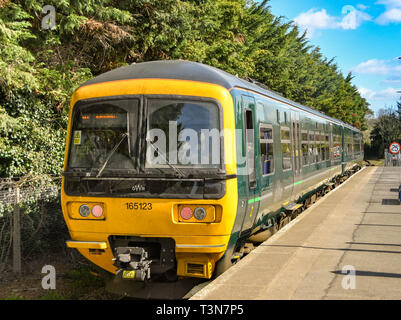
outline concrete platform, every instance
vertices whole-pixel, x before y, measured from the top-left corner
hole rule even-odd
[[[401,206],[398,201],[398,187],[401,183],[401,168],[368,167],[353,176],[345,183],[315,204],[289,225],[257,248],[237,264],[193,296],[192,300],[294,300],[385,299],[401,299]]]

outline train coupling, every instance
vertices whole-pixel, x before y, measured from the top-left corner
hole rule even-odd
[[[118,269],[116,275],[123,279],[139,281],[144,281],[150,279],[150,265],[152,261],[148,259],[148,252],[146,252],[144,248],[136,247],[119,247],[115,249],[115,255],[114,264]]]

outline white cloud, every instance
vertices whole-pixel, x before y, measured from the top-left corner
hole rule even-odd
[[[301,29],[307,30],[308,36],[312,37],[316,29],[331,29],[335,23],[335,19],[327,14],[327,12],[324,8],[320,11],[316,11],[314,8],[305,13],[302,13],[293,20]]]
[[[401,23],[401,0],[380,0],[376,2],[376,4],[380,4],[385,6],[386,7],[386,11],[379,16],[376,20],[376,23],[383,25],[386,25],[392,23]]]
[[[369,101],[396,100],[400,97],[400,95],[399,91],[401,91],[401,87],[400,89],[392,88],[388,88],[384,90],[380,91],[377,92],[366,88],[360,87],[358,90],[362,97]]]
[[[327,13],[326,9],[321,9],[320,11],[316,9],[313,9],[301,14],[294,19],[294,22],[302,29],[307,31],[308,37],[312,37],[316,30],[323,29],[333,29],[354,30],[358,28],[364,21],[372,20],[371,16],[361,11],[355,9],[353,10],[347,10],[345,15],[341,17],[332,16]]]
[[[365,10],[369,8],[370,7],[362,4],[358,4],[357,7],[357,8],[361,10]]]
[[[382,81],[383,84],[397,85],[401,85],[401,77],[399,76],[397,77],[392,77],[388,79]]]
[[[358,74],[366,74],[382,76],[390,75],[391,76],[398,76],[401,71],[401,64],[398,59],[388,60],[384,60],[372,59],[367,61],[360,64],[352,69],[353,73]]]
[[[353,30],[357,29],[364,21],[368,21],[372,19],[370,15],[361,11],[356,10],[351,12],[344,17],[340,23],[341,28],[348,30],[350,29]]]
[[[401,7],[401,0],[380,0],[375,3],[384,5],[389,8],[400,7]]]
[[[391,23],[400,23],[401,21],[401,8],[393,8],[386,11],[377,18],[376,21],[378,24],[385,25]]]

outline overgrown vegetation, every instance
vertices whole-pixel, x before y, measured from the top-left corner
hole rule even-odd
[[[186,59],[210,64],[242,77],[250,77],[268,85],[272,89],[295,101],[308,105],[329,115],[345,121],[362,129],[366,128],[365,115],[369,112],[368,105],[352,84],[352,75],[343,76],[334,61],[323,57],[318,48],[312,47],[294,25],[272,15],[265,0],[260,4],[242,0],[168,0],[164,1],[148,0],[84,0],[19,0],[11,1],[1,0],[0,8],[0,177],[22,176],[28,173],[60,175],[62,168],[64,144],[69,106],[69,98],[78,85],[91,77],[114,68],[130,63],[160,59]],[[41,25],[44,15],[41,8],[46,5],[54,5],[56,12],[56,30],[42,30]]]

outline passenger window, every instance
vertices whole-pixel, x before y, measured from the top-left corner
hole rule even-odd
[[[282,155],[282,162],[283,170],[288,170],[292,168],[291,159],[291,146],[290,133],[290,129],[288,128],[282,128],[281,131],[281,135]]]
[[[326,142],[324,135],[324,132],[322,132],[320,136],[320,161],[322,161],[326,160],[326,154],[325,150]]]
[[[307,166],[309,164],[308,157],[309,159],[308,144],[308,132],[306,131],[302,131],[302,162],[303,166]]]
[[[319,163],[321,160],[321,145],[320,136],[320,132],[316,131],[318,132],[315,132],[315,136],[316,142],[315,151],[314,156],[315,154],[315,161],[313,162]]]
[[[333,151],[333,155],[334,159],[339,159],[341,156],[341,151],[342,153],[341,146],[342,142],[341,141],[341,136],[337,135],[334,135]]]
[[[261,124],[260,131],[260,138],[261,160],[261,166],[263,175],[268,175],[274,173],[274,165],[273,134],[273,130],[272,126]]]
[[[315,134],[313,131],[309,131],[309,151],[308,149],[309,157],[309,163],[311,164],[315,163],[315,152],[317,151],[315,141]]]
[[[325,134],[325,140],[324,151],[325,157],[324,157],[326,161],[330,160],[330,146],[329,135],[327,134]]]
[[[351,138],[348,134],[345,139],[347,143],[346,144],[346,150],[347,156],[352,156],[353,154],[352,137]]]

